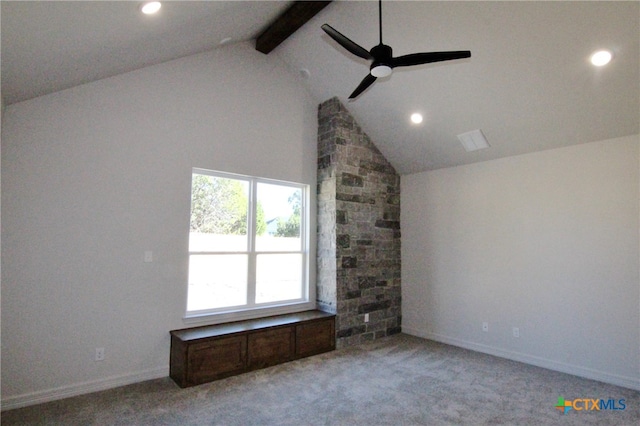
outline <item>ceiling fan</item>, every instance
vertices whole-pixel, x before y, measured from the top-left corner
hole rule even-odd
[[[392,48],[382,43],[382,11],[381,0],[379,0],[379,23],[380,43],[368,51],[349,39],[326,23],[321,27],[326,33],[343,47],[351,53],[361,58],[372,61],[370,68],[370,73],[364,78],[360,84],[349,97],[349,99],[354,99],[375,82],[378,77],[385,77],[390,75],[394,67],[402,67],[471,57],[471,51],[455,51],[435,52],[417,53],[400,56],[394,58],[392,54]]]

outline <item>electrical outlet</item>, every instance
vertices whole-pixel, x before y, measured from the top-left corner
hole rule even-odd
[[[519,328],[515,327],[513,327],[513,337],[517,338],[521,337],[520,336]]]
[[[483,322],[482,324],[482,328],[483,332],[488,332],[489,328],[488,322]]]
[[[369,313],[365,313],[364,317],[364,321],[365,323],[369,322]]]
[[[95,351],[95,361],[103,361],[105,358],[105,349],[103,348],[96,348]]]

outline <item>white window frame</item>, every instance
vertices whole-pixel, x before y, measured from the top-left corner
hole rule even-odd
[[[185,314],[184,319],[187,323],[201,321],[208,318],[215,317],[218,322],[247,319],[311,309],[315,309],[315,301],[311,300],[311,296],[315,294],[310,288],[309,260],[310,196],[310,189],[308,184],[230,173],[199,168],[193,168],[191,176],[191,191],[193,187],[193,178],[195,174],[207,175],[220,178],[240,180],[249,183],[249,210],[247,214],[247,222],[248,246],[246,251],[192,251],[188,248],[188,256],[195,255],[201,255],[248,254],[247,293],[247,305],[242,305],[193,311],[187,310],[188,293],[189,289],[188,278],[185,305]],[[255,215],[257,203],[257,188],[259,183],[292,187],[301,191],[301,213],[300,236],[301,244],[300,251],[256,251],[256,220]],[[302,258],[301,285],[301,298],[290,300],[261,303],[255,303],[256,287],[256,272],[257,256],[261,254],[287,254],[290,253],[301,254]],[[191,205],[188,212],[191,214]]]

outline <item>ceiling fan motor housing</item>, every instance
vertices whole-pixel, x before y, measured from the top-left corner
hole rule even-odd
[[[382,44],[378,45],[373,47],[370,52],[371,55],[374,59],[372,64],[370,68],[371,75],[375,77],[385,77],[390,75],[392,71],[392,47]]]

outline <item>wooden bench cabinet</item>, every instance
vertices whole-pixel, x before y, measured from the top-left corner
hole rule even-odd
[[[335,315],[320,311],[308,311],[298,313],[275,316],[251,320],[171,331],[170,376],[180,387],[192,386],[242,373],[333,350],[335,349]]]

